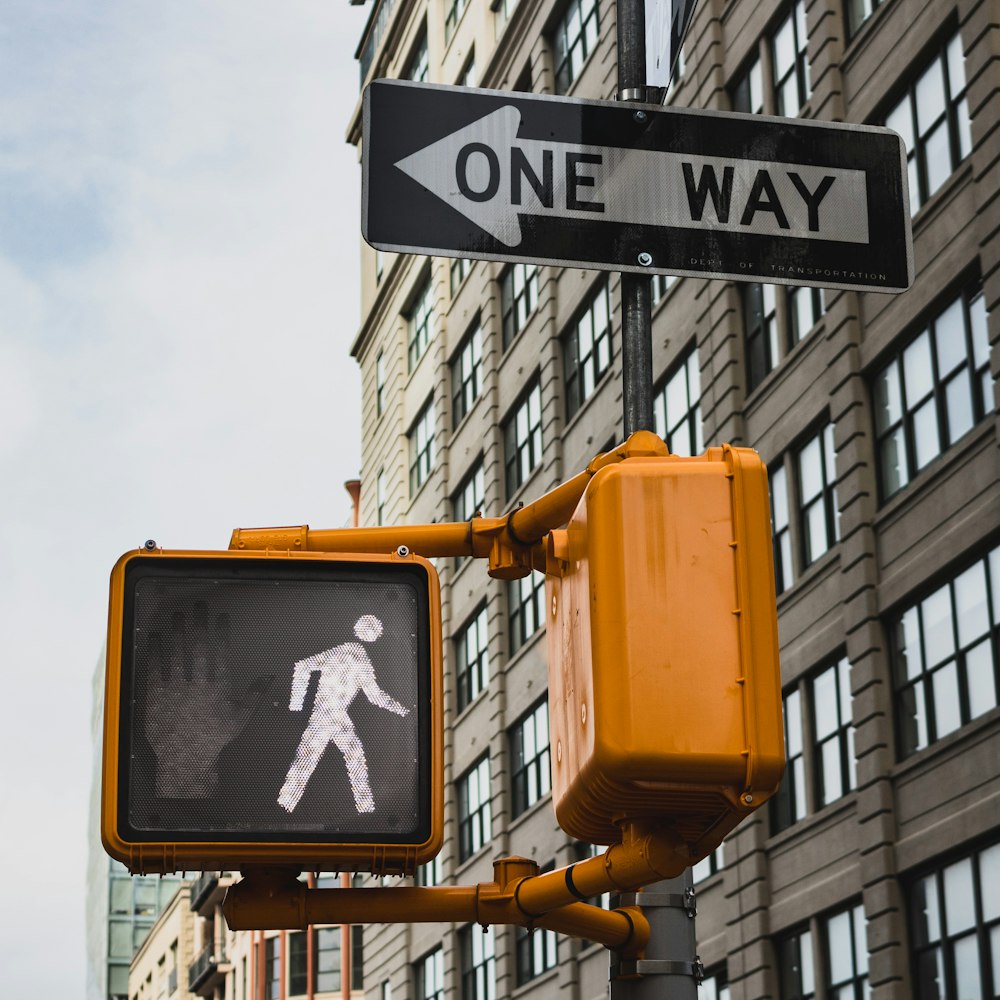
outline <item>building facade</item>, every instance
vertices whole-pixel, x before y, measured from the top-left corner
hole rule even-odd
[[[727,441],[759,450],[770,470],[788,767],[780,796],[739,828],[698,871],[698,950],[708,972],[703,994],[735,998],[974,997],[1000,995],[1000,427],[997,412],[1000,324],[1000,6],[996,0],[701,0],[684,46],[683,69],[666,100],[678,106],[890,125],[906,141],[916,267],[915,286],[898,296],[683,278],[654,278],[653,334],[656,429],[678,455]],[[362,523],[390,525],[497,515],[554,487],[623,436],[619,276],[575,269],[382,254],[363,247],[362,325],[352,350],[363,376]],[[550,806],[543,577],[497,582],[472,560],[440,560],[445,630],[446,844],[417,881],[466,884],[489,879],[494,857],[516,853],[559,867],[590,851],[559,831]],[[616,89],[615,6],[611,0],[383,0],[375,3],[359,48],[362,80],[387,77],[611,99]],[[587,1000],[606,995],[607,953],[585,942],[505,928],[412,925],[369,927],[365,993],[369,1000],[556,996]],[[360,145],[360,104],[347,133]]]

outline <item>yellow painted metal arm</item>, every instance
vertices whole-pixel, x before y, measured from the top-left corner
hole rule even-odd
[[[338,529],[311,529],[307,526],[243,529],[234,529],[229,549],[371,553],[390,553],[403,546],[424,557],[471,556],[488,559],[490,576],[509,579],[525,576],[533,569],[545,570],[545,554],[542,540],[548,532],[569,521],[593,474],[606,465],[632,457],[667,454],[666,446],[654,433],[640,430],[618,448],[597,456],[584,471],[535,500],[500,518],[474,517],[468,522]]]

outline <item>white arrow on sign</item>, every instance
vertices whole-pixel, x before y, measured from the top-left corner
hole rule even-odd
[[[866,172],[844,168],[524,139],[518,139],[521,111],[509,104],[396,162],[395,166],[504,245],[514,248],[522,242],[520,215],[587,219],[622,223],[783,236],[861,244],[869,243]]]

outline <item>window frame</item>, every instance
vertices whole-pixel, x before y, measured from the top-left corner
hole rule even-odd
[[[458,779],[458,832],[459,862],[463,863],[487,846],[492,838],[492,797],[490,759],[488,752],[478,758],[472,766]],[[485,781],[485,796],[483,785]]]
[[[537,372],[528,382],[527,386],[506,416],[502,424],[504,444],[504,469],[507,498],[511,499],[521,489],[541,463],[543,454],[541,382]],[[523,441],[519,434],[523,424],[527,437]],[[537,411],[537,421],[533,422],[533,410]]]
[[[459,930],[459,946],[461,966],[461,992],[462,1000],[496,1000],[496,943],[494,925],[483,926],[471,924]],[[476,941],[481,941],[480,955],[477,956]]]
[[[443,947],[439,945],[418,959],[414,964],[415,993],[418,1000],[444,1000],[445,995],[444,980],[444,952]],[[433,982],[428,983],[429,977]],[[432,974],[428,977],[428,970]]]
[[[551,754],[548,698],[546,694],[514,723],[509,732],[511,784],[511,818],[515,819],[526,812],[551,792]]]
[[[461,712],[487,690],[490,676],[489,663],[489,626],[488,603],[484,600],[455,635],[454,642],[456,668],[456,692],[457,712]],[[476,654],[473,659],[469,659],[469,639],[473,637],[474,632]]]
[[[412,373],[425,353],[434,335],[433,327],[435,313],[433,299],[433,275],[428,271],[423,279],[418,285],[405,315],[407,323],[407,349],[408,371]]]
[[[700,373],[697,344],[693,343],[666,373],[654,390],[654,429],[658,436],[666,442],[670,453],[691,458],[703,452],[704,448],[701,407]],[[670,425],[672,390],[676,393],[680,390],[681,380],[686,403],[680,416]],[[683,427],[685,440],[682,445],[678,435]]]
[[[433,393],[418,413],[407,436],[409,443],[410,454],[409,473],[411,498],[415,496],[427,481],[435,468],[436,460],[436,409]]]
[[[563,97],[570,93],[600,42],[600,27],[599,0],[569,0],[548,36],[551,47],[553,64],[554,93]],[[570,32],[575,22],[576,30],[571,39]]]
[[[609,281],[602,277],[588,294],[560,337],[562,349],[567,422],[571,421],[594,394],[603,377],[611,368],[613,353],[612,327],[613,322]],[[597,325],[603,311],[603,324],[598,332]]]
[[[520,332],[526,325],[538,307],[540,270],[539,265],[516,262],[508,266],[500,276],[502,345],[505,352]]]
[[[800,553],[803,573],[835,546],[840,541],[838,504],[836,489],[836,453],[834,445],[834,424],[828,420],[819,427],[816,433],[811,434],[794,450],[794,463],[796,475],[797,505],[797,515],[800,531]],[[803,466],[806,451],[815,445],[818,449],[820,482],[819,490],[806,497]],[[811,543],[812,536],[810,514],[816,508],[820,509],[823,536],[821,549],[813,553]]]
[[[523,577],[508,581],[507,598],[509,644],[509,658],[513,658],[521,648],[527,645],[545,624],[545,579],[543,574],[533,571]],[[528,623],[532,623],[529,632]]]
[[[452,388],[452,423],[453,429],[458,427],[471,410],[482,392],[484,371],[483,352],[484,334],[479,314],[467,330],[450,364]]]

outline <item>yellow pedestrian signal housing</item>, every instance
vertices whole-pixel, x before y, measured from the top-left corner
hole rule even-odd
[[[112,572],[105,705],[102,836],[107,852],[134,872],[237,869],[260,864],[283,864],[315,869],[410,873],[439,852],[443,830],[440,589],[435,569],[422,557],[249,551],[168,552],[128,552]]]
[[[633,458],[604,467],[593,476],[567,529],[551,533],[548,563],[548,649],[554,804],[559,825],[572,836],[599,845],[618,841],[621,822],[643,820],[665,829],[689,864],[707,856],[742,819],[775,792],[785,768],[773,564],[766,469],[755,451],[725,446],[692,459],[665,455]]]

